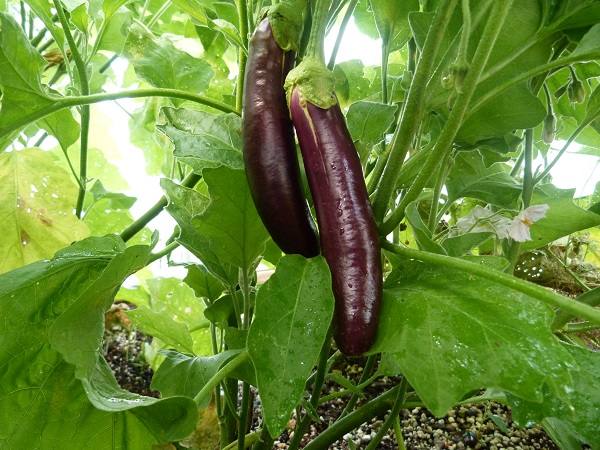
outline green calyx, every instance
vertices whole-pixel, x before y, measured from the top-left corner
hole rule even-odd
[[[275,40],[280,47],[285,51],[297,51],[299,47],[304,25],[304,13],[306,8],[307,0],[285,0],[278,3],[269,10],[268,15],[269,22],[272,28]]]
[[[284,85],[286,92],[288,104],[293,90],[297,88],[299,93],[299,98],[302,103],[307,101],[323,109],[327,109],[337,104],[337,97],[335,96],[334,87],[335,82],[333,74],[319,58],[310,57],[306,57],[298,66],[289,72]]]

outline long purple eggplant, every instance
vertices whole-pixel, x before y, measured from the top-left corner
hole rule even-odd
[[[358,155],[347,128],[339,104],[323,109],[307,101],[300,101],[298,89],[294,89],[291,94],[290,109],[296,130],[315,207],[322,251],[328,263],[332,276],[333,291],[336,302],[334,334],[338,348],[347,355],[360,355],[367,351],[375,341],[382,294],[382,276],[381,253],[377,229],[366,188]]]
[[[268,18],[264,18],[257,27],[250,41],[244,88],[242,124],[243,150],[246,173],[251,193],[259,215],[274,241],[286,253],[313,257],[319,254],[319,243],[314,223],[303,192],[292,123],[289,116],[283,83],[293,64],[294,54],[282,50],[276,42]]]

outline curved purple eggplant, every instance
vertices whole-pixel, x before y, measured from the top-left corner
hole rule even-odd
[[[382,294],[382,276],[381,253],[377,228],[369,200],[358,155],[346,126],[344,118],[338,103],[327,109],[322,109],[307,101],[300,101],[298,89],[294,89],[291,95],[290,110],[298,138],[315,207],[322,251],[331,271],[334,296],[336,300],[335,325],[334,335],[338,348],[347,355],[360,355],[367,351],[375,341]]]
[[[303,192],[292,123],[289,116],[283,83],[293,64],[293,52],[284,52],[275,41],[268,18],[264,18],[257,27],[250,41],[244,86],[242,123],[243,151],[247,178],[252,196],[260,217],[275,242],[285,253],[300,254],[306,257],[313,257],[319,254],[318,238],[314,223]]]

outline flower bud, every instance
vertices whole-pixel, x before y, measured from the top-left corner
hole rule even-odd
[[[581,81],[577,79],[572,79],[568,86],[567,90],[569,98],[571,103],[584,103],[586,96],[585,90]]]
[[[556,135],[556,129],[557,121],[556,117],[553,113],[549,113],[544,119],[542,133],[542,139],[545,144],[550,144],[553,142]]]

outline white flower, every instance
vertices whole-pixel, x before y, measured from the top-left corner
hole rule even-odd
[[[511,223],[510,219],[506,218],[478,205],[476,205],[467,216],[459,219],[456,224],[459,231],[462,234],[470,232],[494,232],[500,239],[508,237],[508,228]]]
[[[508,228],[508,235],[516,241],[523,242],[531,240],[530,232],[530,228],[533,224],[533,223],[546,216],[546,212],[549,208],[549,206],[544,204],[545,205],[537,205],[531,206],[520,212],[513,220]]]

